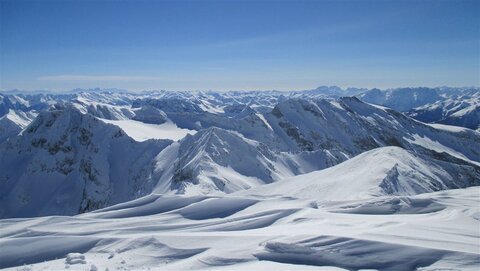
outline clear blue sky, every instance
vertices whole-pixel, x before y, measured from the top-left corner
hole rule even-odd
[[[228,1],[16,1],[1,0],[1,52],[0,89],[38,89],[67,90],[78,87],[117,87],[135,90],[154,89],[188,90],[193,89],[233,90],[270,89],[307,89],[322,85],[366,87],[432,86],[480,86],[480,1]]]

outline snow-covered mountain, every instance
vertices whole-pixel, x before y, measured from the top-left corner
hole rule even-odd
[[[270,112],[259,117],[254,113],[234,115],[217,114],[206,123],[210,126],[203,129],[193,136],[188,136],[157,157],[161,161],[166,160],[173,161],[167,166],[162,163],[157,172],[159,176],[159,193],[167,193],[171,190],[186,194],[224,192],[228,193],[283,179],[290,176],[326,168],[337,164],[368,150],[383,146],[399,146],[414,152],[417,156],[438,161],[450,166],[465,166],[476,170],[480,155],[478,151],[480,135],[467,129],[456,131],[437,129],[409,118],[392,110],[366,104],[355,98],[341,98],[337,100],[318,100],[313,102],[300,99],[292,99],[281,102]],[[464,176],[468,171],[461,171]],[[213,113],[207,113],[203,118]],[[244,108],[239,112],[245,112]]]
[[[350,270],[371,269],[382,270],[445,269],[478,270],[480,159],[480,133],[471,124],[478,120],[478,89],[426,88],[409,88],[385,90],[343,89],[336,87],[320,87],[313,90],[285,92],[276,91],[222,92],[204,91],[186,92],[158,91],[131,93],[121,90],[75,90],[64,94],[46,93],[25,94],[15,93],[0,94],[0,229],[0,267],[9,270],[125,270],[150,269],[154,270],[219,269],[248,270]],[[444,124],[462,125],[470,128],[456,127]]]
[[[150,176],[153,169],[152,160],[170,141],[151,140],[144,142],[137,142],[130,138],[118,127],[104,123],[91,115],[82,113],[72,106],[55,110],[42,112],[36,118],[23,132],[0,145],[0,217],[23,217],[43,215],[70,215],[100,208],[142,196],[151,191],[153,185]]]
[[[359,200],[391,195],[400,196],[410,196],[442,190],[462,188],[480,185],[480,166],[472,164],[454,164],[440,160],[420,158],[414,153],[398,147],[381,147],[363,153],[342,163],[324,170],[316,171],[306,174],[300,175],[275,183],[258,187],[241,193],[266,196],[267,195],[289,195],[297,198],[335,201],[342,200]]]
[[[478,138],[479,134],[472,131],[453,132],[446,130],[436,129],[408,117],[391,109],[374,106],[365,103],[356,98],[346,97],[335,101],[329,100],[319,100],[312,102],[301,100],[290,100],[280,104],[266,117],[272,127],[277,131],[281,138],[294,148],[308,150],[324,149],[339,150],[348,155],[355,154],[377,147],[389,145],[400,146],[407,149],[427,148],[435,150],[434,143],[439,143],[437,147],[444,146],[461,156],[465,156],[476,161],[480,159],[478,148],[471,148],[478,144]],[[463,140],[457,140],[460,136]],[[432,144],[426,144],[432,140]]]
[[[216,114],[225,113],[231,108],[246,106],[262,114],[269,112],[277,103],[294,98],[300,99],[337,98],[347,96],[356,96],[366,102],[385,106],[403,112],[415,111],[417,108],[430,107],[436,112],[426,114],[436,116],[431,117],[413,113],[409,115],[421,121],[432,119],[431,123],[436,123],[447,116],[465,107],[459,103],[478,104],[480,89],[476,88],[450,88],[446,87],[432,88],[402,88],[382,90],[376,89],[349,88],[345,89],[334,86],[322,86],[315,89],[299,91],[233,91],[225,92],[203,91],[149,91],[134,93],[118,89],[77,89],[66,93],[10,91],[0,95],[0,117],[6,114],[9,109],[28,111],[34,111],[45,110],[55,103],[64,102],[72,103],[83,112],[88,112],[93,115],[106,119],[117,120],[134,118],[135,114],[132,109],[148,105],[171,114],[179,114],[183,111],[202,113],[206,112]],[[471,128],[473,123],[479,119],[476,115],[469,116],[467,121],[452,121],[448,124],[460,126],[467,125]],[[444,104],[444,113],[441,118],[437,116],[438,104]]]
[[[10,137],[13,137],[17,135],[35,118],[37,114],[29,111],[25,112],[21,110],[9,110],[6,114],[0,117],[0,143],[6,140]]]
[[[469,95],[459,95],[454,97],[450,97],[444,101],[439,101],[414,108],[408,111],[407,115],[424,122],[433,123],[438,123],[458,126],[465,127],[476,130],[480,129],[480,92]]]
[[[479,129],[480,121],[480,88],[454,88],[442,87],[440,88],[404,88],[384,90],[374,89],[366,91],[357,95],[361,100],[371,103],[385,106],[405,113],[411,117],[423,122],[432,123],[438,123],[459,126],[474,129]]]
[[[436,89],[428,88],[400,88],[398,89],[389,89],[387,90],[373,89],[360,94],[359,98],[366,102],[385,106],[394,109],[398,111],[406,111],[416,107],[422,106],[443,99]]]
[[[179,93],[161,92],[140,97],[130,93],[79,93],[72,101],[64,100],[49,104],[49,110],[28,111],[22,114],[38,114],[37,118],[22,132],[28,121],[9,132],[2,145],[2,168],[3,188],[2,200],[14,203],[3,205],[3,216],[21,215],[70,214],[92,210],[137,197],[153,191],[164,194],[186,194],[190,195],[231,193],[282,180],[289,177],[331,167],[367,151],[384,146],[397,146],[407,150],[418,159],[443,165],[447,175],[459,182],[458,187],[466,187],[465,183],[475,184],[480,158],[480,134],[468,129],[446,129],[421,123],[391,109],[367,104],[354,97],[326,98],[282,97],[271,109],[264,107],[257,111],[250,100],[227,99],[226,104],[211,102],[221,94],[203,93]],[[23,191],[27,187],[46,176],[60,192],[70,178],[76,182],[65,201],[72,199],[72,205],[62,210],[55,208],[58,204],[67,206],[64,201],[43,206],[30,198],[43,198],[46,194],[33,195],[33,190]],[[154,140],[158,138],[172,138],[177,142]],[[128,169],[127,165],[135,162],[136,167]],[[10,109],[5,117],[12,116],[14,111]],[[80,188],[90,186],[86,193]],[[90,139],[88,143],[81,141],[86,137]],[[29,212],[25,214],[19,208],[23,208]],[[15,173],[10,169],[15,164]],[[39,208],[30,208],[32,203]],[[152,95],[161,96],[157,100]]]
[[[169,189],[161,192],[165,193],[169,190],[174,190],[178,193],[186,194],[211,193],[222,191],[227,193],[246,189],[279,179],[279,173],[273,164],[276,159],[276,155],[261,143],[246,138],[237,132],[230,131],[215,127],[211,127],[200,131],[192,136],[188,136],[179,142],[177,160],[172,165],[172,174]],[[164,157],[160,155],[157,160],[162,161]]]

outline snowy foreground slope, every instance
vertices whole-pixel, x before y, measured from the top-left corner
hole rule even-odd
[[[430,183],[424,183],[417,175],[423,175],[444,185],[441,168],[425,167],[424,161],[416,161],[408,152],[396,147],[386,147],[373,150],[329,169],[298,176],[254,189],[221,196],[188,196],[151,194],[142,198],[85,214],[69,217],[62,216],[0,220],[0,248],[0,267],[6,270],[140,270],[348,270],[368,269],[389,270],[437,270],[442,269],[477,270],[480,265],[480,187],[475,187],[428,193]],[[398,172],[392,176],[391,166]],[[345,167],[353,169],[346,172]]]

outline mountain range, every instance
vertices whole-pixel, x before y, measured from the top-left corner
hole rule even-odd
[[[324,266],[350,270],[364,269],[403,270],[415,267],[475,269],[479,264],[474,239],[478,237],[478,187],[480,183],[480,88],[403,88],[382,90],[356,88],[320,87],[312,90],[284,92],[280,91],[219,92],[209,91],[154,91],[134,93],[117,89],[76,90],[65,93],[23,93],[16,91],[0,93],[0,227],[0,245],[11,252],[0,254],[0,268],[14,268],[24,264],[32,264],[34,269],[83,268],[88,261],[92,271],[99,267],[137,269],[142,266],[182,269],[193,266],[197,269],[231,266],[235,269],[296,269],[299,262],[309,267]],[[383,259],[361,256],[384,249],[393,253]],[[195,241],[195,237],[220,235],[217,243]],[[435,234],[423,240],[419,237],[432,223]],[[243,243],[236,250],[228,244],[236,235]],[[287,238],[281,233],[301,230],[305,234]],[[36,238],[38,252],[23,244]],[[187,247],[174,236],[182,236],[183,242],[194,242],[198,247]],[[456,229],[455,221],[464,221],[463,230]],[[439,246],[443,242],[452,245],[449,249]],[[323,225],[325,230],[319,234],[317,225]],[[450,240],[455,236],[461,236],[457,243]],[[389,230],[401,231],[393,235]]]

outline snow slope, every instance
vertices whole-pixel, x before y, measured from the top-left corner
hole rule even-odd
[[[151,140],[144,142],[136,142],[115,126],[103,123],[91,115],[81,113],[73,107],[67,107],[63,109],[43,112],[28,126],[24,132],[0,145],[0,217],[23,217],[55,214],[60,215],[71,215],[96,209],[113,204],[136,198],[150,192],[153,186],[150,179],[153,157],[172,141]]]
[[[365,199],[387,195],[408,196],[450,189],[461,188],[480,185],[480,167],[472,165],[447,165],[439,161],[422,159],[410,152],[398,147],[382,147],[361,154],[340,164],[323,170],[288,178],[279,182],[240,192],[240,194],[269,195],[286,195],[304,199],[338,201]]]
[[[477,270],[480,265],[478,243],[480,237],[479,206],[479,187],[474,187],[404,197],[388,196],[368,200],[321,202],[313,204],[309,201],[291,198],[288,194],[276,197],[265,196],[257,197],[226,196],[222,197],[193,197],[152,195],[91,213],[70,217],[49,217],[0,220],[1,231],[0,236],[0,268],[7,270],[64,270],[181,270],[360,270],[440,270]]]
[[[187,135],[196,133],[196,130],[191,130],[178,128],[175,124],[170,121],[167,121],[161,124],[153,124],[132,120],[111,120],[101,119],[103,122],[115,125],[121,128],[127,135],[131,137],[137,141],[145,141],[151,139],[170,139],[176,141],[181,139]]]
[[[0,143],[6,140],[11,137],[18,135],[36,116],[36,113],[30,112],[24,112],[20,110],[8,110],[10,111],[0,118]]]
[[[446,152],[457,157],[461,154],[468,159],[475,161],[480,161],[479,143],[480,135],[472,131],[459,131],[455,132],[437,129],[414,120],[402,114],[390,109],[375,106],[362,102],[356,98],[345,97],[334,101],[321,99],[311,101],[294,99],[279,103],[271,112],[265,116],[278,138],[277,140],[272,140],[269,145],[277,144],[281,149],[303,151],[312,151],[320,149],[345,153],[349,157],[380,146],[400,146],[406,149],[413,150],[420,152],[424,149],[431,149],[428,144],[424,144],[414,138],[426,138],[452,151]]]
[[[476,130],[480,128],[480,92],[479,94],[470,99],[463,98],[455,99],[451,99],[444,101],[426,105],[421,107],[415,108],[407,112],[408,115],[422,121],[432,123],[438,123],[465,127]]]

